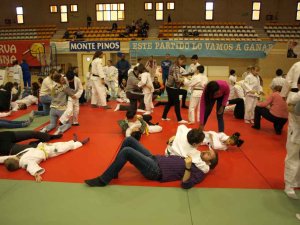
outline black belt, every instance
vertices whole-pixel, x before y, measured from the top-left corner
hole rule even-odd
[[[92,76],[97,77],[101,77],[98,75],[92,74]]]
[[[298,92],[300,90],[297,88],[291,88],[291,92]]]

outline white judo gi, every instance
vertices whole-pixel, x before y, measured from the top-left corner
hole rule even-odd
[[[198,66],[200,66],[200,65],[197,61],[194,65],[194,63],[190,64],[189,68],[188,68],[187,72],[193,74],[196,72]]]
[[[74,89],[76,93],[74,95],[75,99],[69,96],[68,97],[67,107],[63,114],[59,119],[62,124],[64,124],[68,122],[73,115],[73,119],[72,123],[74,124],[78,124],[78,119],[80,107],[79,104],[79,99],[81,96],[83,92],[83,87],[81,81],[78,77],[75,76],[74,79],[74,85],[75,89]]]
[[[91,70],[92,76],[91,74],[92,92],[91,103],[92,105],[107,106],[106,96],[106,89],[102,81],[102,79],[105,79],[105,75],[103,69],[102,63],[102,59],[101,58],[97,58],[92,61],[92,66]]]
[[[212,149],[217,150],[227,150],[228,148],[228,147],[225,143],[226,140],[228,140],[229,136],[222,132],[216,133],[218,132],[212,131],[204,131],[205,137],[201,145],[207,145],[211,147]]]
[[[201,152],[194,147],[188,143],[187,136],[188,132],[192,129],[186,127],[185,125],[179,125],[177,129],[176,135],[172,143],[168,145],[165,151],[166,156],[167,155],[174,155],[179,156],[185,158],[189,156],[192,158],[192,163],[199,169],[205,173],[208,173],[210,168],[209,167],[202,159],[201,156]]]
[[[150,73],[146,72],[145,72],[140,75],[141,79],[141,80],[138,84],[139,87],[142,87],[142,89],[144,96],[144,102],[145,106],[146,114],[151,114],[152,109],[154,108],[152,100],[152,96],[153,96],[154,89],[151,76]]]
[[[283,87],[285,83],[285,78],[281,77],[283,76],[278,76],[274,78],[273,77],[271,84],[270,83],[270,87],[272,90],[275,86],[279,86]]]
[[[126,131],[125,134],[126,137],[129,137],[134,130],[139,129],[142,127],[142,123],[137,119],[136,121],[132,122],[128,122],[128,126],[129,126]],[[162,127],[158,125],[148,125],[147,123],[147,129],[149,133],[158,133],[162,131]]]
[[[23,74],[22,69],[20,65],[14,65],[11,70],[13,73],[13,81],[18,83],[19,85],[21,82],[22,77],[23,79]]]
[[[27,96],[22,99],[16,100],[16,101],[11,103],[12,111],[18,111],[19,107],[17,106],[20,104],[24,104],[28,107],[32,105],[33,104],[38,104],[38,99],[37,97],[32,95],[29,95]]]
[[[285,183],[286,187],[294,188],[295,187],[300,187],[300,160],[299,156],[300,152],[300,116],[290,111],[288,119],[288,132],[287,141],[286,145],[287,153],[285,160],[285,166],[284,175]],[[286,81],[282,89],[281,94],[285,98],[288,94],[287,101],[288,104],[296,104],[300,99],[300,92],[292,91],[298,87],[297,83],[299,78],[300,72],[300,62],[296,62],[291,68],[288,73],[286,77]]]
[[[248,121],[253,120],[254,118],[254,112],[256,105],[258,101],[260,92],[262,92],[262,88],[260,84],[260,81],[259,76],[255,76],[251,73],[248,75],[247,75],[244,81],[243,85],[243,89],[244,89],[246,94],[245,97],[245,114],[244,119]],[[256,93],[251,93],[254,92]]]
[[[197,110],[197,122],[199,122],[200,114],[200,101],[203,91],[204,88],[208,82],[208,79],[206,75],[199,73],[198,74],[194,74],[190,80],[189,81],[186,77],[184,80],[184,85],[191,89],[191,94],[189,108],[189,115],[188,115],[190,124],[195,122],[195,110]]]
[[[109,88],[110,94],[112,98],[116,98],[117,97],[116,94],[117,93],[116,89],[118,82],[118,69],[114,66],[106,66],[105,68],[104,66],[104,71],[106,78],[105,76],[105,81]]]
[[[0,163],[4,163],[5,160],[9,158],[15,157],[21,155],[20,157],[19,166],[24,169],[33,176],[43,174],[46,170],[38,165],[41,163],[41,162],[53,157],[63,154],[71,150],[74,150],[82,146],[81,142],[71,140],[71,141],[66,142],[46,143],[39,143],[37,147],[35,148],[28,148],[24,150],[16,155],[4,156],[0,157]]]

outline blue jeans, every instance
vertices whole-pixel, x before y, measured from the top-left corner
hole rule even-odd
[[[0,128],[10,128],[8,129],[15,128],[21,128],[26,127],[30,125],[30,122],[28,121],[13,121],[5,120],[1,119],[0,122]]]
[[[160,169],[156,160],[154,156],[142,145],[135,139],[131,137],[127,137],[123,142],[115,159],[111,165],[107,169],[100,177],[101,181],[107,184],[114,178],[118,176],[118,174],[127,162],[129,162],[135,166],[142,174],[146,178],[150,180],[158,180],[160,177]]]
[[[217,114],[218,130],[220,132],[224,132],[224,121],[223,116],[224,110],[222,114],[218,114],[218,111],[222,105],[223,97],[219,97],[221,98],[214,99],[208,104],[207,104],[205,108],[204,123],[203,125],[205,125],[212,110],[214,106],[215,102],[217,102],[216,113]]]
[[[50,107],[52,99],[50,95],[44,95],[46,96],[41,96],[40,99],[41,104],[42,102],[43,107],[43,111],[34,111],[34,115],[45,116],[49,115],[50,109]]]
[[[45,128],[47,132],[51,131],[53,129],[57,126],[57,122],[60,117],[61,117],[65,110],[60,110],[53,108],[51,108],[50,113],[50,124],[45,127],[47,128]],[[61,133],[63,133],[71,127],[71,124],[69,120],[68,123],[64,124],[60,126],[59,126],[57,130]]]

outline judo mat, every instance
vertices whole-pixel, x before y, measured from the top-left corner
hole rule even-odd
[[[283,188],[283,173],[285,152],[286,132],[286,126],[281,136],[275,135],[271,123],[262,120],[262,127],[260,131],[252,129],[250,124],[245,124],[243,120],[236,120],[231,112],[226,112],[224,116],[225,124],[225,132],[229,135],[237,131],[241,133],[241,138],[245,140],[244,144],[241,148],[231,147],[226,151],[219,151],[219,165],[212,171],[207,176],[204,181],[195,187],[216,188],[269,189],[279,189]],[[86,145],[79,149],[41,163],[41,166],[46,169],[43,179],[44,181],[82,183],[85,179],[92,178],[99,175],[107,168],[114,158],[117,150],[123,140],[123,136],[120,129],[117,124],[117,121],[125,117],[125,112],[90,108],[89,104],[81,107],[79,119],[80,126],[72,128],[64,134],[63,138],[58,141],[67,141],[72,139],[72,133],[77,133],[80,138],[90,137],[91,141]],[[178,124],[172,107],[169,113],[170,121],[161,121],[161,117],[164,106],[154,108],[153,118],[153,122],[158,122],[163,128],[163,133],[144,135],[140,141],[154,154],[164,154],[167,139],[175,134]],[[180,181],[166,183],[162,183],[147,180],[131,165],[128,163],[119,175],[119,179],[114,180],[111,184],[118,185],[146,186],[179,187]],[[0,168],[0,179],[29,180],[34,180],[26,171],[22,170],[12,173],[6,171],[2,165]],[[216,114],[214,109],[204,130],[217,130]],[[187,119],[188,109],[181,109],[183,119]],[[116,103],[109,103],[112,107],[116,107]],[[191,126],[186,125],[190,127],[197,127],[199,124]],[[204,147],[199,148],[204,150]]]

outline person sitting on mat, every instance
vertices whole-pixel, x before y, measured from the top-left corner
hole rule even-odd
[[[25,170],[33,176],[37,182],[41,182],[42,180],[41,174],[45,173],[45,169],[40,167],[39,165],[42,161],[46,161],[49,158],[55,157],[65,153],[71,150],[74,150],[89,142],[89,137],[79,142],[76,134],[74,134],[74,139],[70,141],[66,142],[46,143],[41,142],[35,147],[27,148],[21,152],[15,155],[5,156],[0,157],[0,164],[3,163],[7,170],[11,172],[18,170],[20,168],[27,169]]]
[[[269,121],[273,123],[274,128],[275,132],[277,135],[281,135],[282,130],[284,126],[288,119],[288,106],[286,102],[282,97],[280,94],[282,87],[280,86],[277,86],[273,87],[273,92],[266,101],[257,103],[257,104],[254,111],[254,125],[251,127],[259,130],[260,128],[261,117],[262,117]],[[268,109],[267,106],[271,106]]]
[[[192,162],[192,158],[189,156],[185,158],[178,156],[170,155],[172,156],[158,155],[154,155],[140,143],[132,137],[127,137],[123,142],[116,157],[110,166],[105,171],[103,174],[93,179],[85,180],[86,184],[93,187],[102,187],[108,185],[112,179],[118,178],[119,173],[126,163],[129,162],[135,166],[147,180],[155,180],[161,182],[167,182],[181,180],[181,188],[188,189],[201,182],[205,177],[205,173],[196,167]],[[206,153],[202,154],[202,159],[213,168],[215,167],[217,163],[215,156]]]
[[[0,156],[5,155],[16,154],[27,148],[34,147],[36,147],[39,142],[47,142],[51,140],[61,138],[63,134],[57,135],[52,135],[45,133],[34,131],[26,130],[28,131],[4,131],[0,132]],[[22,142],[31,139],[36,139],[39,141],[31,141],[30,143],[26,144],[18,144],[18,142]]]
[[[240,133],[236,132],[230,136],[229,136],[222,132],[216,133],[218,132],[212,131],[204,131],[205,137],[202,143],[202,145],[207,145],[211,147],[212,149],[217,150],[227,150],[229,146],[234,146],[241,147],[244,142],[244,140],[240,139]]]
[[[180,125],[177,129],[176,135],[170,138],[168,142],[168,145],[165,151],[166,156],[176,155],[185,158],[189,156],[192,158],[192,163],[200,170],[204,173],[208,173],[210,169],[210,165],[213,162],[207,162],[203,159],[203,155],[212,156],[211,161],[215,160],[217,164],[218,160],[218,155],[212,148],[207,151],[200,152],[197,148],[200,146],[205,136],[201,130],[197,129],[193,129],[189,128],[184,125]],[[212,169],[215,167],[211,168]]]
[[[153,116],[149,115],[136,115],[135,111],[130,110],[126,112],[126,118],[127,119],[118,121],[118,123],[126,137],[131,136],[133,132],[135,132],[139,131],[141,134],[146,133],[146,134],[151,133],[157,133],[162,131],[162,127],[157,124],[154,124],[150,122]]]

